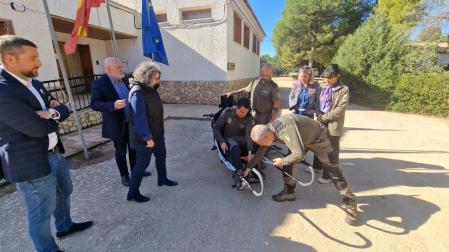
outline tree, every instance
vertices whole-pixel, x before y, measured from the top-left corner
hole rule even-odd
[[[422,19],[425,13],[426,6],[427,0],[379,0],[376,10],[377,13],[385,15],[389,20],[393,28],[403,31],[407,31],[416,26]]]
[[[276,55],[272,57],[270,55],[266,54],[260,57],[260,64],[268,63],[272,65],[273,67],[273,74],[274,76],[278,76],[282,75],[287,74],[288,71],[284,68],[283,68],[281,64],[278,56]]]
[[[369,14],[372,8],[373,1],[361,0],[287,0],[283,11],[281,20],[277,23],[274,32],[273,41],[283,67],[287,69],[293,69],[299,67],[299,63],[307,58],[311,67],[315,61],[322,64],[329,63],[339,46],[344,40],[345,36],[354,32],[359,25],[364,21]]]
[[[418,36],[418,40],[422,42],[434,42],[440,40],[442,37],[442,29],[440,24],[430,24],[432,25],[425,26]]]
[[[437,71],[441,69],[436,65],[437,56],[435,48],[427,47],[418,47],[412,43],[406,32],[398,32],[391,23],[388,17],[382,14],[375,14],[353,34],[348,37],[339,49],[333,60],[335,63],[339,64],[345,74],[344,78],[355,92],[361,91],[366,95],[364,99],[371,95],[375,96],[377,100],[372,99],[378,103],[388,104],[396,86],[402,74],[415,72],[419,73]]]

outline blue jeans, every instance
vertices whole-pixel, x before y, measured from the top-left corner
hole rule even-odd
[[[151,161],[151,157],[154,152],[156,162],[156,166],[158,178],[158,181],[163,181],[167,179],[166,168],[166,152],[165,139],[162,139],[155,141],[156,144],[154,148],[149,148],[144,145],[140,144],[131,144],[131,147],[136,150],[136,162],[135,166],[132,170],[129,191],[129,195],[135,196],[140,194],[139,188],[146,168],[148,167]]]
[[[56,231],[61,232],[67,231],[71,227],[72,223],[70,212],[70,196],[73,190],[69,169],[70,169],[69,163],[59,152],[52,152],[48,154],[48,158],[51,169],[51,175],[28,181],[17,183],[17,187],[23,199],[27,209],[29,233],[37,251],[53,252],[59,249],[51,233],[50,222],[51,215],[54,215]]]

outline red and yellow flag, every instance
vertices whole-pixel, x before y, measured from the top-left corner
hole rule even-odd
[[[77,42],[79,37],[87,37],[88,31],[88,23],[90,12],[91,7],[99,7],[101,3],[105,3],[105,0],[78,0],[78,6],[76,18],[73,30],[69,38],[64,45],[64,50],[66,54],[73,54],[76,50]]]

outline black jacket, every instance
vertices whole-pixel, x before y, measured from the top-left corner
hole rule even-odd
[[[3,176],[10,182],[16,183],[35,179],[46,176],[51,172],[50,166],[47,158],[48,152],[48,134],[54,132],[58,132],[58,123],[53,120],[49,120],[41,119],[35,112],[43,109],[34,95],[20,82],[4,70],[0,68],[0,155],[3,171]],[[48,108],[50,99],[54,99],[39,81],[33,79],[32,84],[41,95]],[[69,115],[69,110],[65,105],[61,105],[55,108],[60,114],[59,122],[65,120]],[[59,147],[62,147],[60,140]]]
[[[92,84],[91,109],[102,112],[102,137],[117,140],[124,140],[128,139],[128,132],[126,126],[127,122],[126,121],[124,109],[115,110],[114,106],[114,102],[120,99],[115,89],[108,76],[104,74],[104,76],[94,81]],[[129,89],[129,85],[128,81],[124,79],[125,86]]]

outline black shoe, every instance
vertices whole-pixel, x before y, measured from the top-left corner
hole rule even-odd
[[[166,179],[162,181],[158,181],[158,186],[164,186],[162,185],[171,186],[175,186],[179,184],[175,181],[169,180],[170,179]]]
[[[121,181],[124,186],[129,187],[130,183],[130,180],[129,175],[125,175],[121,177]]]
[[[60,239],[64,238],[74,233],[78,232],[83,231],[89,228],[93,225],[93,221],[86,221],[88,222],[76,223],[72,223],[70,229],[64,232],[58,232],[56,233],[56,237]]]
[[[290,201],[294,201],[296,200],[296,196],[294,192],[288,192],[288,190],[286,186],[285,186],[283,190],[277,194],[273,195],[272,198],[274,201],[279,202]]]
[[[148,172],[146,170],[143,176],[144,177],[146,177],[151,176],[151,172]]]
[[[150,198],[142,195],[141,194],[135,195],[137,196],[132,196],[128,194],[127,196],[127,200],[130,201],[136,201],[137,203],[141,203],[146,202],[150,200]]]

